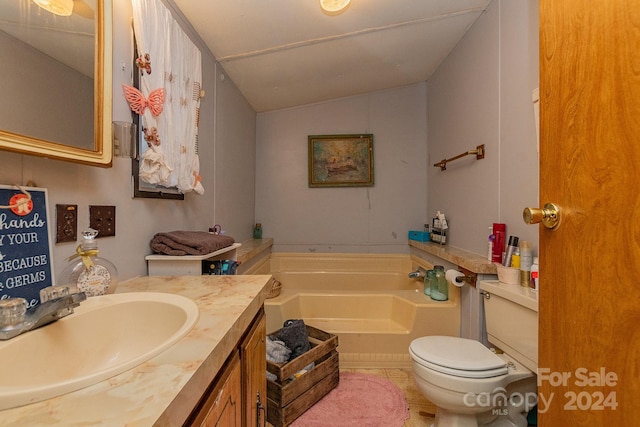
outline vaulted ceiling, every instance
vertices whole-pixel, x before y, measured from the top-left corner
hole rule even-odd
[[[333,16],[323,13],[317,0],[173,0],[201,37],[222,67],[257,112],[263,112],[412,84],[426,80],[461,39],[469,28],[493,0],[353,0],[344,13]]]
[[[317,0],[172,0],[194,28],[225,71],[257,112],[264,112],[381,90],[426,81],[476,20],[489,6],[493,0],[354,0],[342,14],[331,16],[323,13]],[[67,49],[53,56],[88,75],[92,75],[92,21],[87,19],[95,8],[95,0],[74,0],[74,15],[64,20],[42,11],[29,0],[20,0],[18,9],[12,1],[1,7],[0,30],[19,38],[29,37],[27,42],[45,52],[62,45]],[[16,25],[19,16],[31,23],[30,32],[21,34]],[[60,24],[71,27],[53,30],[51,24]]]

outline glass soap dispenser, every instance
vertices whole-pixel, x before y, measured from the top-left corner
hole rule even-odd
[[[88,297],[114,293],[118,283],[117,269],[112,262],[98,256],[98,247],[96,239],[98,231],[90,228],[82,232],[83,242],[77,248],[75,253],[66,260],[72,262],[66,267],[58,278],[57,285],[69,285],[77,287],[78,291],[84,292]]]

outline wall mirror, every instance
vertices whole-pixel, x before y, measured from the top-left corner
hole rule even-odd
[[[86,164],[109,167],[112,161],[111,123],[112,105],[112,0],[62,0],[61,5],[71,10],[68,16],[57,15],[40,7],[32,0],[0,1],[0,60],[3,65],[0,70],[0,149]]]

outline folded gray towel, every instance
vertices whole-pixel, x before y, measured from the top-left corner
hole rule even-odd
[[[266,359],[273,363],[281,364],[287,362],[292,351],[286,346],[284,342],[277,339],[276,337],[269,335],[266,341]],[[277,381],[277,376],[274,374],[267,371],[266,375],[269,380],[273,381]]]
[[[235,241],[233,237],[222,235],[217,235],[206,232],[194,231],[174,231],[170,232],[157,233],[151,240],[150,245],[154,253],[158,254],[178,256],[189,255],[204,255],[232,245]]]
[[[269,335],[266,342],[266,357],[269,362],[281,364],[288,361],[291,353],[291,351],[286,345],[283,341],[277,339],[276,337]]]
[[[282,328],[274,334],[279,340],[283,341],[288,348],[291,349],[291,354],[289,357],[289,361],[296,358],[307,351],[311,348],[309,343],[308,334],[305,323],[302,319],[291,319],[284,322],[283,328]]]

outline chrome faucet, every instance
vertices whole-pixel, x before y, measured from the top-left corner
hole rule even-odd
[[[418,266],[416,270],[409,273],[408,276],[410,278],[424,279],[426,275],[427,270],[420,266]]]
[[[27,309],[27,301],[23,298],[11,298],[0,301],[0,340],[7,340],[26,332],[33,330],[46,325],[73,313],[73,309],[87,298],[85,292],[78,292],[76,288],[65,286],[54,286],[45,288],[40,291],[40,297],[41,303],[33,308]]]

